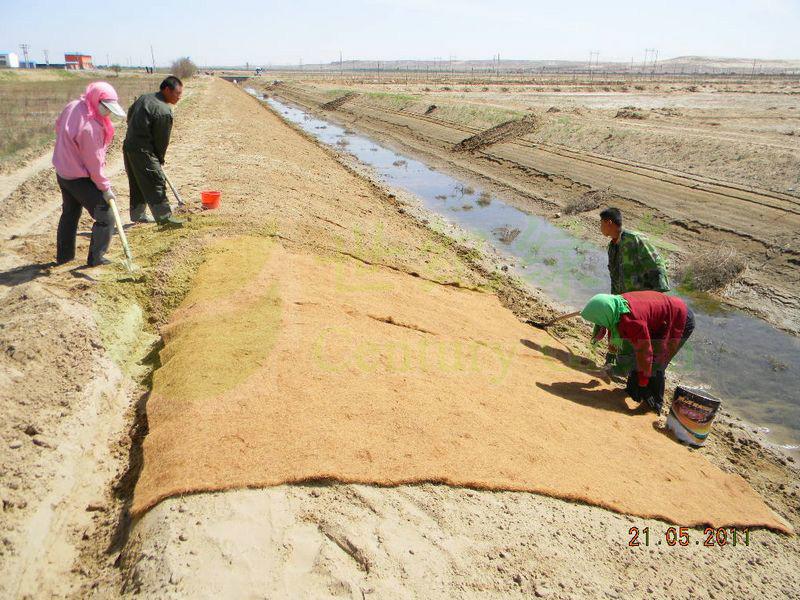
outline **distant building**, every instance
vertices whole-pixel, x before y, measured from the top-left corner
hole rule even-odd
[[[85,55],[75,52],[77,53],[71,53],[65,54],[65,59],[66,69],[71,70],[93,70],[94,68],[91,55]]]
[[[0,68],[19,68],[20,64],[19,59],[17,54],[13,53],[0,52]]]

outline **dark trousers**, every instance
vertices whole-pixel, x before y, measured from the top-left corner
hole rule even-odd
[[[62,212],[59,222],[57,233],[57,260],[59,264],[72,261],[75,257],[77,231],[82,209],[86,209],[94,220],[87,262],[91,267],[98,264],[108,249],[114,229],[113,220],[110,209],[101,192],[90,178],[82,178],[69,180],[56,176],[62,195]]]
[[[660,413],[663,405],[663,400],[665,388],[665,371],[669,363],[662,365],[654,364],[652,370],[647,386],[642,387],[638,385],[638,375],[637,370],[630,371],[627,382],[626,390],[631,397],[638,402],[646,401],[650,407]],[[695,327],[695,319],[692,310],[688,308],[686,322],[681,339],[675,354],[681,349],[693,332]]]
[[[149,205],[154,218],[158,221],[168,218],[172,213],[167,197],[165,176],[158,160],[152,153],[139,149],[123,148],[124,165],[128,178],[130,190],[130,216],[133,221],[144,217],[147,206]]]

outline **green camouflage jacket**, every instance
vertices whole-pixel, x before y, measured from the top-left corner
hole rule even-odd
[[[650,290],[664,292],[669,291],[670,286],[665,262],[656,249],[643,234],[622,230],[618,244],[611,241],[608,245],[608,265],[611,281],[611,294],[620,294],[633,291]]]

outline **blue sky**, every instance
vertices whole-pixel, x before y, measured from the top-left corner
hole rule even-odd
[[[66,51],[77,50],[92,54],[100,65],[108,54],[112,62],[150,64],[150,43],[154,48],[157,65],[165,65],[178,56],[188,55],[201,64],[297,64],[338,60],[340,49],[346,59],[428,59],[453,56],[459,59],[489,59],[499,51],[502,58],[588,60],[590,51],[600,51],[600,60],[642,61],[645,48],[659,48],[659,59],[685,55],[773,58],[800,58],[800,0],[673,0],[669,2],[565,1],[387,0],[257,2],[248,0],[148,2],[81,2],[78,10],[68,2],[0,0],[0,51],[19,51],[19,43],[29,43],[33,60],[43,61],[46,48],[53,63]]]

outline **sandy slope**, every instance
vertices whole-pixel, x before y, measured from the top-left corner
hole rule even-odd
[[[142,285],[111,269],[112,281],[97,282],[75,273],[49,273],[35,265],[50,261],[58,202],[53,185],[35,177],[9,198],[0,281],[13,303],[2,302],[2,373],[0,398],[6,418],[0,431],[0,494],[3,500],[0,584],[3,596],[108,597],[140,591],[146,597],[451,597],[529,595],[556,597],[797,597],[800,558],[795,539],[760,530],[752,532],[749,547],[703,548],[702,533],[692,529],[689,548],[665,546],[663,522],[634,520],[599,509],[524,493],[491,493],[434,485],[381,488],[324,482],[267,489],[196,495],[164,501],[132,525],[125,516],[140,457],[141,432],[147,427],[135,407],[146,385],[129,366],[145,357],[148,349],[136,348],[136,330],[166,321],[172,301],[165,286],[170,272],[193,260],[193,245],[203,236],[260,230],[291,247],[332,256],[347,253],[401,270],[495,287],[505,304],[519,315],[536,316],[545,312],[539,297],[519,291],[502,278],[488,278],[478,262],[423,224],[429,219],[408,197],[394,198],[344,169],[334,159],[228,83],[204,80],[193,84],[193,95],[180,108],[167,168],[187,198],[206,186],[222,188],[225,203],[219,214],[193,218],[204,227],[165,237],[146,228],[131,235],[144,259],[152,247],[156,267],[146,271],[147,307],[157,309],[143,317],[130,303],[126,326],[117,328],[118,337],[101,335],[95,310],[109,292],[122,295]],[[750,432],[724,418],[704,454],[725,470],[743,475],[775,510],[797,527],[800,513],[797,468],[761,446]],[[650,525],[654,547],[628,548],[629,527]],[[33,422],[55,449],[35,444],[23,430]],[[124,176],[113,180],[124,198]],[[123,433],[130,426],[133,442]]]

